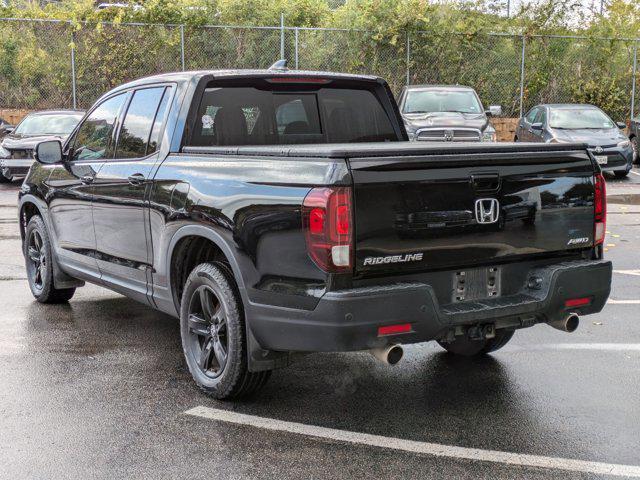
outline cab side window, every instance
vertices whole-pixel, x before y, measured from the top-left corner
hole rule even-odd
[[[112,157],[112,139],[118,113],[122,106],[126,98],[126,93],[109,98],[101,104],[87,117],[79,128],[75,136],[73,155],[71,160],[93,160]]]
[[[539,111],[539,108],[535,107],[534,107],[526,114],[525,118],[526,120],[529,124],[534,123],[534,120]]]
[[[533,123],[540,123],[544,125],[546,121],[546,112],[545,108],[540,108],[537,114]]]
[[[168,108],[170,97],[172,92],[172,88],[168,86],[165,90],[157,112],[155,118],[150,136],[146,154],[148,155],[155,152],[159,149],[160,138],[165,117]]]
[[[115,158],[121,159],[134,158],[142,158],[154,152],[157,147],[160,125],[156,125],[156,117],[162,115],[158,122],[162,123],[167,102],[162,102],[165,95],[166,87],[155,87],[142,89],[135,91],[127,110],[119,135]],[[150,140],[153,131],[155,138]]]

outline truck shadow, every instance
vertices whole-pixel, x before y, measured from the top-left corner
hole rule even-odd
[[[50,371],[58,369],[51,364],[76,364],[90,358],[100,373],[90,384],[102,394],[104,403],[126,395],[128,402],[142,401],[147,405],[176,414],[198,405],[234,410],[276,419],[400,438],[479,448],[529,452],[533,441],[543,446],[548,438],[555,444],[567,441],[542,418],[535,416],[539,405],[519,379],[510,373],[508,362],[489,356],[478,360],[456,359],[428,345],[408,346],[405,359],[395,367],[384,366],[367,353],[310,354],[300,358],[288,368],[275,371],[265,389],[254,397],[240,402],[219,402],[201,393],[193,383],[184,363],[177,320],[130,300],[117,296],[95,299],[74,299],[69,305],[45,306],[32,301],[26,308],[25,346],[32,354],[26,362],[41,376],[43,388],[48,388]],[[122,378],[136,378],[135,383],[123,387],[117,382]],[[73,389],[73,382],[69,381],[68,389]]]
[[[533,438],[558,437],[558,432],[546,429],[536,416],[531,396],[510,373],[508,365],[498,358],[489,356],[479,359],[459,359],[426,346],[409,346],[407,358],[395,367],[388,367],[378,363],[367,354],[340,354],[310,355],[288,369],[275,372],[271,382],[262,393],[241,406],[244,412],[291,421],[393,437],[479,448],[488,448],[512,451],[529,451]]]

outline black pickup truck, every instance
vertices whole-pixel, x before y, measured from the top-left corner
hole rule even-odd
[[[584,144],[432,144],[408,141],[395,100],[386,82],[377,77],[280,70],[186,72],[149,77],[118,87],[98,100],[65,143],[50,140],[36,146],[36,161],[20,191],[19,216],[30,289],[40,303],[66,302],[85,281],[99,284],[179,318],[186,362],[198,386],[220,399],[253,393],[265,383],[272,369],[287,365],[295,352],[368,350],[390,364],[402,357],[402,345],[435,340],[453,355],[477,356],[503,347],[517,329],[543,322],[569,332],[578,326],[578,316],[601,311],[610,293],[611,263],[602,259],[606,212],[604,179]]]

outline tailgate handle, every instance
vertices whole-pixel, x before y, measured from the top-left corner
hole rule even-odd
[[[474,190],[484,192],[494,192],[500,189],[500,178],[499,174],[495,173],[490,174],[474,174],[470,176],[470,182],[472,183]]]

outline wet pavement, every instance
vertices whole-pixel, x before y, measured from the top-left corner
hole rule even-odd
[[[276,371],[260,396],[240,403],[217,402],[200,393],[191,381],[182,357],[177,321],[100,287],[88,286],[79,290],[68,305],[44,306],[34,302],[26,284],[15,207],[18,185],[0,187],[0,478],[291,478],[435,478],[538,479],[609,478],[594,474],[428,455],[312,437],[204,419],[185,414],[186,410],[202,406],[340,430],[452,446],[617,464],[640,466],[640,177],[637,170],[626,180],[609,179],[607,256],[615,262],[612,300],[602,313],[584,318],[578,331],[570,335],[542,325],[518,332],[506,348],[478,362],[453,361],[435,344],[409,346],[401,363],[395,367],[383,366],[367,354],[312,354],[288,368]]]

